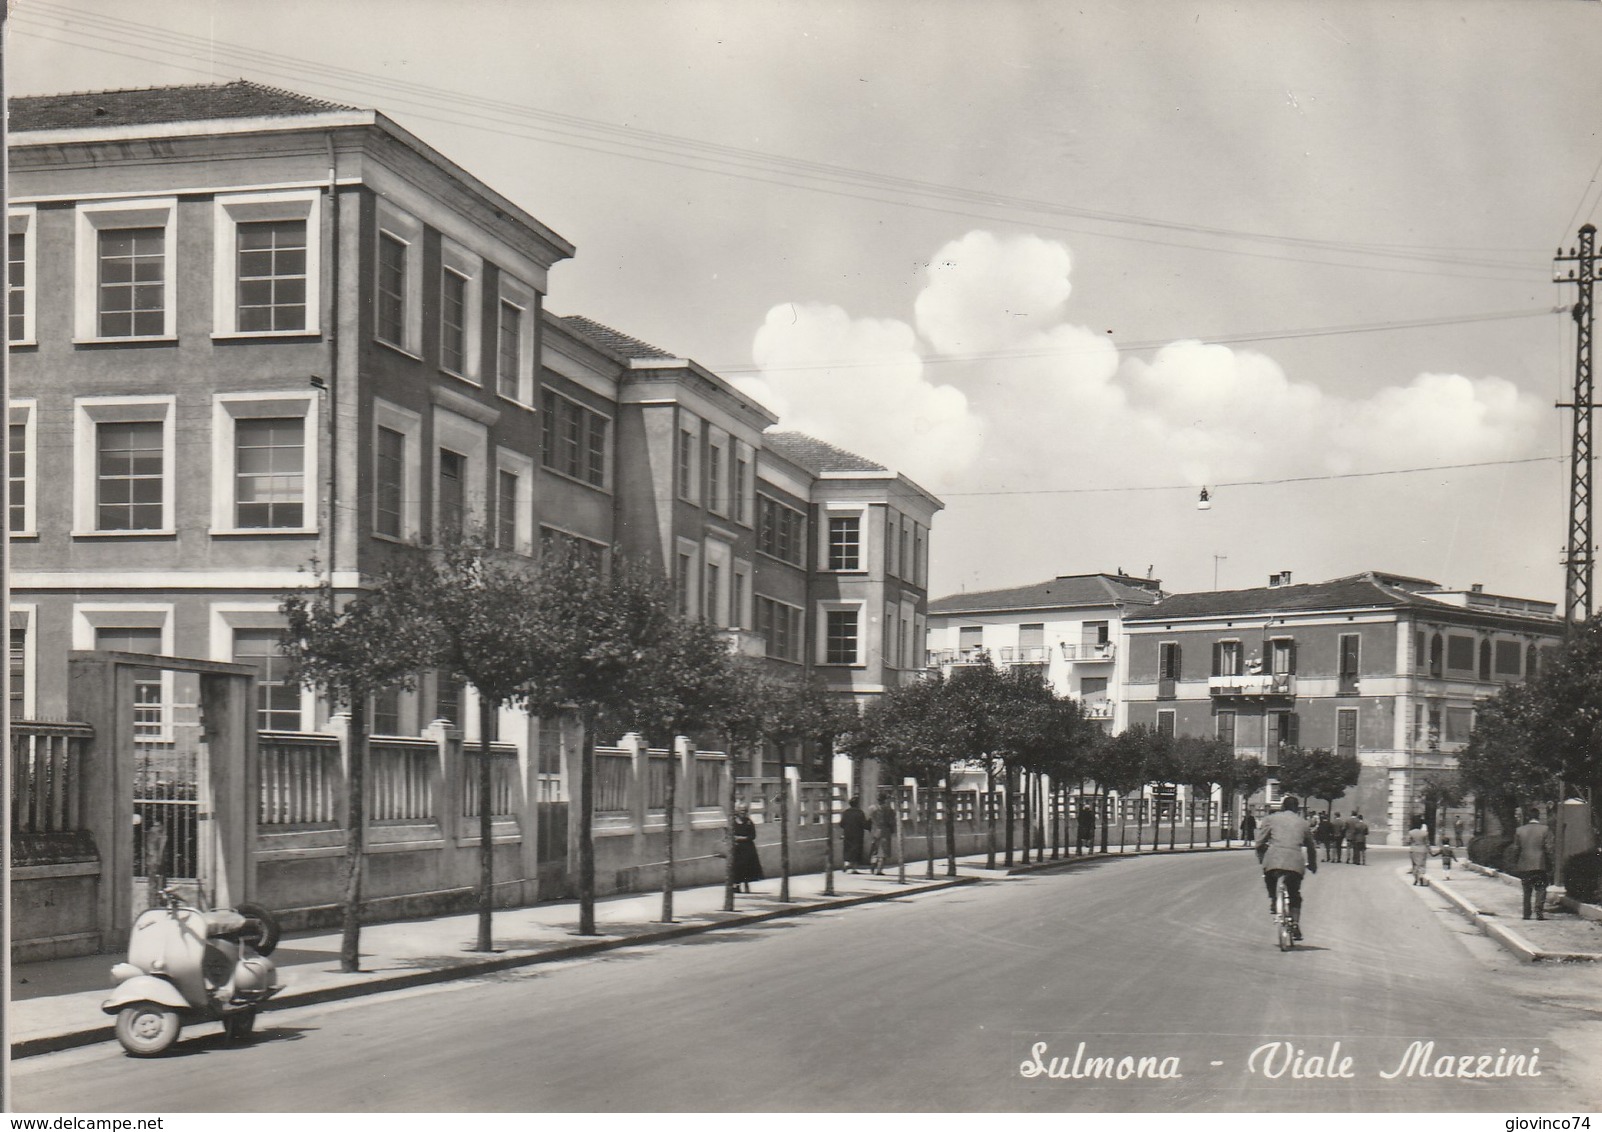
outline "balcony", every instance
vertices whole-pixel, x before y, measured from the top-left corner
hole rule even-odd
[[[1112,720],[1114,706],[1110,701],[1102,700],[1082,701],[1081,707],[1084,718],[1091,720]]]
[[[1032,646],[1004,647],[998,650],[997,658],[1000,664],[1009,666],[1018,665],[1036,665],[1043,666],[1049,664],[1050,654],[1049,646]]]
[[[1287,673],[1261,673],[1218,676],[1209,677],[1209,694],[1216,698],[1250,698],[1291,697],[1295,695],[1295,676]]]
[[[986,663],[990,658],[989,650],[982,647],[929,650],[927,654],[927,666],[933,668],[948,666],[975,665]]]
[[[1104,662],[1113,660],[1115,655],[1115,645],[1111,642],[1105,642],[1074,645],[1064,641],[1060,646],[1065,660],[1072,662]]]

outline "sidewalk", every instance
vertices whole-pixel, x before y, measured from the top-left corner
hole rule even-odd
[[[1575,909],[1588,909],[1595,915],[1595,905],[1579,905],[1562,897],[1561,888],[1551,888],[1544,920],[1522,919],[1522,886],[1517,878],[1461,860],[1449,873],[1433,858],[1428,865],[1427,878],[1432,888],[1443,895],[1461,913],[1502,946],[1526,961],[1602,961],[1602,922],[1578,913]],[[1410,869],[1402,876],[1410,881]]]

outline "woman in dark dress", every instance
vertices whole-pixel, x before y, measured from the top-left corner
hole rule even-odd
[[[755,843],[756,829],[745,806],[736,810],[733,825],[733,883],[746,893],[750,892],[750,882],[765,879]]]

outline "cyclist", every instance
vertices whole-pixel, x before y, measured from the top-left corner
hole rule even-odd
[[[1299,800],[1294,796],[1286,795],[1279,811],[1265,817],[1258,829],[1256,841],[1256,854],[1263,868],[1271,914],[1275,914],[1274,902],[1277,878],[1282,874],[1286,879],[1293,939],[1300,940],[1301,882],[1305,871],[1317,872],[1317,849],[1311,827],[1299,814]]]

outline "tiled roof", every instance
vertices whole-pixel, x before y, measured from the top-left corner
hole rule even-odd
[[[582,336],[615,354],[628,358],[674,359],[675,355],[583,316],[561,316],[561,321]]]
[[[764,446],[815,474],[830,472],[887,472],[886,468],[865,458],[825,442],[798,432],[766,432],[763,437]]]
[[[1103,574],[1060,577],[1046,582],[998,590],[950,595],[928,602],[929,615],[1134,604],[1150,605],[1158,601],[1161,596],[1154,583],[1142,584],[1144,580]]]
[[[139,125],[185,121],[304,115],[356,108],[240,79],[225,83],[12,97],[9,101],[9,129],[14,132]]]
[[[1415,594],[1381,581],[1371,572],[1324,582],[1240,590],[1178,594],[1167,597],[1155,606],[1130,617],[1126,621],[1238,614],[1309,612],[1330,609],[1389,607],[1416,604],[1419,600]]]

